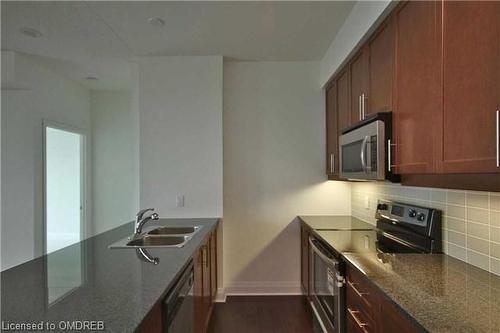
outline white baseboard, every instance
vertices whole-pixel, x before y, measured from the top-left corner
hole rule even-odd
[[[303,295],[300,283],[285,281],[260,281],[256,282],[252,281],[239,281],[225,286],[225,288],[219,288],[218,292],[221,296],[216,298],[225,300],[227,296],[267,296],[290,295]]]

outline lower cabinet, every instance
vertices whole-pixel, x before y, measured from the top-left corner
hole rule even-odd
[[[309,294],[309,236],[309,228],[306,226],[301,224],[301,283],[304,294],[308,296]]]
[[[194,333],[205,333],[207,330],[217,290],[217,233],[215,228],[205,239],[193,256],[194,272],[193,296],[194,298]],[[143,321],[137,331],[143,333],[162,333],[166,331],[165,323],[163,321],[163,309],[162,305],[163,301],[161,301],[156,304]]]
[[[376,332],[393,332],[410,333],[423,331],[416,326],[402,312],[368,281],[366,277],[355,269],[348,266],[346,268],[347,273],[346,294],[346,327],[348,333],[353,332],[367,333]]]
[[[212,311],[217,289],[217,247],[216,242],[217,240],[216,231],[213,231],[201,245],[194,258],[194,262],[195,266],[194,271],[194,286],[195,308],[194,318],[195,326],[195,333],[202,333],[206,332]]]

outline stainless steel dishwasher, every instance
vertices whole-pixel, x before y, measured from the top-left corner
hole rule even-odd
[[[193,263],[191,260],[187,267],[183,272],[166,298],[164,302],[163,310],[164,314],[164,329],[165,333],[190,333],[194,332],[194,307],[193,290],[194,274]]]

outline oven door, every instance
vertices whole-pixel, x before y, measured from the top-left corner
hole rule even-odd
[[[355,180],[385,180],[385,147],[384,122],[380,120],[376,120],[363,126],[341,135],[339,140],[340,158],[340,177]]]
[[[337,333],[344,331],[344,320],[345,312],[344,305],[345,295],[344,286],[345,280],[341,272],[340,262],[322,245],[320,241],[312,237],[309,238],[310,246],[310,281],[311,303],[314,313],[318,320],[324,332],[328,333],[333,332]]]

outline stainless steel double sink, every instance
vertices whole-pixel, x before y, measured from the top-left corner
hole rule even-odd
[[[150,229],[139,236],[132,236],[121,240],[109,246],[109,248],[140,248],[183,247],[203,226],[165,226],[163,227],[155,227]]]

